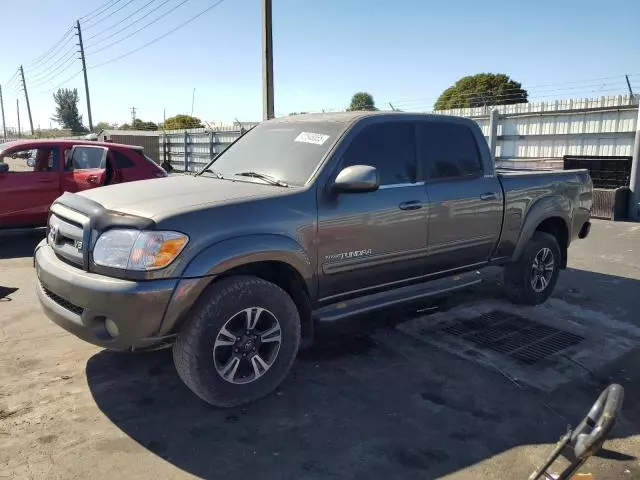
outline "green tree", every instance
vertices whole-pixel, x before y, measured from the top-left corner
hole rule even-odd
[[[202,128],[203,126],[200,119],[192,116],[179,114],[179,115],[174,116],[166,119],[164,123],[164,130],[172,130],[194,128]]]
[[[119,127],[120,130],[141,130],[154,131],[158,130],[158,125],[153,122],[147,121],[143,121],[139,119],[135,119],[132,125],[124,124]]]
[[[511,104],[520,103],[526,103],[528,95],[526,90],[522,88],[521,83],[515,81],[505,74],[482,73],[474,75],[463,77],[441,94],[434,106],[435,110]]]
[[[78,107],[79,98],[77,89],[59,89],[56,93],[53,94],[54,101],[56,105],[56,110],[51,119],[59,124],[64,128],[69,129],[74,133],[82,133],[87,132],[87,130],[82,123],[82,116],[79,114]]]
[[[368,110],[377,110],[374,100],[372,95],[366,92],[358,92],[352,96],[350,105],[348,109],[349,111]]]
[[[114,124],[107,122],[102,121],[97,123],[94,127],[93,132],[98,133],[104,130],[116,129],[118,124]]]

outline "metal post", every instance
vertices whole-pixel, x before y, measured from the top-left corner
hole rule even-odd
[[[91,110],[89,89],[85,57],[82,36],[80,22],[78,19],[76,25],[79,44],[82,66],[83,70],[85,87],[88,115],[89,129],[93,131],[92,115]]]
[[[17,116],[18,126],[18,138],[21,138],[21,126],[20,122],[19,103],[19,99],[16,99]]]
[[[213,130],[210,130],[209,135],[209,160],[212,160],[214,157],[214,134]]]
[[[22,65],[20,65],[20,71],[22,80],[22,84],[25,96],[29,120],[30,125],[31,135],[34,135],[34,131],[31,112],[28,94],[24,76],[24,73]]]
[[[274,99],[273,68],[272,15],[272,0],[263,0],[263,23],[262,36],[263,58],[263,120],[274,118]]]
[[[1,85],[0,88],[0,105],[2,117],[3,129],[3,138],[5,141],[7,137],[6,126],[5,117],[3,99]]]
[[[489,122],[489,147],[491,154],[494,158],[494,162],[495,162],[497,142],[499,118],[500,118],[499,113],[497,109],[493,109],[490,113]]]
[[[188,133],[186,129],[185,128],[184,135],[184,146],[183,144],[184,152],[184,171],[187,172],[189,171],[188,152]]]
[[[629,217],[636,220],[640,215],[640,103],[638,106],[638,113],[636,123],[635,141],[632,156],[632,163],[630,179],[630,190]]]

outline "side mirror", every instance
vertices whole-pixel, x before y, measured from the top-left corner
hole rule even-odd
[[[340,171],[333,185],[333,191],[337,193],[363,193],[376,191],[379,187],[379,176],[376,168],[368,165],[355,165],[347,167]]]
[[[0,162],[0,173],[7,173],[9,170],[9,165],[5,163]]]
[[[35,167],[36,163],[35,159],[31,158],[28,158],[26,162],[28,167],[32,168]]]

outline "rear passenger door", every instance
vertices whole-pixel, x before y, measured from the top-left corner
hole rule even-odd
[[[434,273],[471,265],[487,261],[498,239],[501,227],[503,208],[502,190],[492,170],[485,172],[476,137],[471,129],[462,123],[438,120],[417,122],[417,140],[419,156],[424,167],[429,201],[428,273]]]
[[[77,145],[65,150],[65,167],[61,184],[63,191],[76,192],[101,186],[106,182],[107,160],[107,148],[98,146],[81,145]]]

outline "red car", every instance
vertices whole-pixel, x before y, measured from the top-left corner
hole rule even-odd
[[[120,144],[78,140],[50,140],[19,141],[0,144],[0,229],[13,228],[40,227],[46,224],[49,208],[52,202],[64,192],[75,192],[106,185],[168,176],[166,171],[144,154],[142,147]]]

